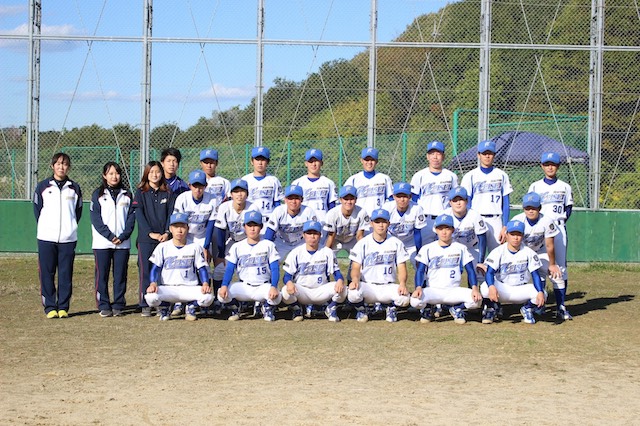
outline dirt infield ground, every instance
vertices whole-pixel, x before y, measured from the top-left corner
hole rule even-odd
[[[404,313],[395,325],[378,319],[362,325],[349,318],[335,325],[321,318],[295,323],[282,311],[275,323],[249,319],[231,323],[220,319],[203,319],[193,323],[179,319],[161,323],[157,318],[142,318],[132,311],[120,318],[100,318],[96,312],[92,289],[93,259],[77,258],[71,317],[47,321],[40,306],[34,256],[0,257],[0,424],[120,424],[324,424],[411,425],[455,423],[497,424],[632,424],[638,422],[640,383],[640,344],[639,313],[640,266],[571,266],[569,305],[575,320],[556,325],[549,310],[542,321],[533,326],[525,325],[515,309],[509,319],[492,325],[480,325],[478,315],[470,315],[467,325],[455,325],[449,317],[432,324],[421,324],[414,313]],[[132,263],[128,303],[135,303],[135,267]]]

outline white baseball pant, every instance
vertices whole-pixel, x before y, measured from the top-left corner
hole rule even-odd
[[[482,300],[478,301],[474,301],[472,295],[472,290],[468,288],[460,287],[437,288],[431,287],[425,287],[422,292],[422,296],[418,298],[411,297],[410,302],[411,306],[417,309],[424,309],[428,304],[432,305],[436,304],[457,305],[463,302],[466,309],[475,309],[480,308],[482,304]]]
[[[500,303],[513,303],[515,304],[524,303],[528,301],[535,304],[538,292],[535,288],[533,284],[525,284],[517,286],[513,286],[507,285],[497,280],[494,283],[498,291]],[[481,284],[480,289],[483,298],[489,298],[489,288],[486,282]],[[546,301],[547,295],[545,290],[544,295]]]
[[[349,302],[356,304],[363,301],[368,304],[380,303],[385,304],[389,304],[393,302],[395,306],[402,307],[407,307],[410,303],[410,295],[403,296],[398,293],[399,285],[391,283],[385,284],[375,284],[363,282],[361,281],[358,288],[354,290],[350,289],[348,291],[348,298]]]
[[[227,298],[224,299],[220,297],[220,292],[218,292],[218,300],[222,303],[230,303],[234,299],[244,302],[248,302],[252,301],[257,302],[266,302],[270,305],[277,306],[282,299],[280,293],[274,300],[267,298],[271,287],[270,283],[257,284],[253,285],[245,282],[232,282],[228,287]]]
[[[148,305],[152,307],[156,307],[160,306],[161,302],[178,303],[178,302],[185,303],[196,301],[200,307],[208,307],[213,303],[214,297],[212,293],[202,294],[202,286],[184,285],[173,286],[165,285],[159,285],[156,293],[145,293],[145,299]]]
[[[314,288],[305,287],[300,285],[296,285],[296,292],[293,294],[289,294],[284,286],[281,291],[282,299],[285,304],[292,304],[298,302],[302,304],[309,305],[315,304],[320,305],[330,301],[340,303],[344,302],[347,296],[347,287],[345,286],[342,292],[336,293],[335,288],[336,282],[330,282]]]

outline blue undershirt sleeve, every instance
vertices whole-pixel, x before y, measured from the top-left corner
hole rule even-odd
[[[270,263],[271,277],[271,286],[275,288],[277,288],[279,279],[279,261],[275,261]]]
[[[505,195],[504,197],[503,195],[502,213],[502,217],[503,227],[504,225],[505,227],[509,220],[510,210],[510,200],[509,195]]]
[[[283,283],[286,285],[290,280],[293,281],[293,275],[285,271],[283,279]]]
[[[336,202],[334,201],[330,202],[328,204],[328,209],[331,209],[335,207],[336,206]]]
[[[474,267],[473,266],[473,262],[468,262],[464,267],[467,273],[469,289],[470,288],[474,287],[472,286],[477,286],[477,279]]]
[[[207,224],[205,240],[204,244],[204,248],[207,249],[210,247],[213,234],[214,230],[215,220],[209,220]]]
[[[156,282],[157,284],[162,268],[157,266],[158,265],[153,264],[150,273],[150,282]]]
[[[426,265],[421,262],[417,262],[417,266],[416,268],[414,281],[416,289],[418,287],[424,287],[424,277],[426,270]]]
[[[572,210],[573,205],[568,205],[570,206],[565,206],[565,211],[566,217],[565,222],[568,221],[569,217],[571,216]]]
[[[422,246],[421,230],[419,229],[415,229],[414,227],[414,234],[413,236],[416,249],[418,252]]]
[[[276,234],[274,230],[270,228],[268,228],[265,233],[265,239],[270,241],[274,241],[275,239]]]
[[[197,270],[199,278],[200,278],[200,283],[209,283],[209,276],[208,272],[207,267],[202,267]]]
[[[542,292],[544,288],[542,282],[541,278],[537,269],[536,271],[531,272],[532,277],[534,286],[538,292]]]
[[[342,279],[344,282],[344,278],[343,276],[339,270],[336,270],[333,275],[336,281]]]
[[[218,258],[224,258],[225,249],[226,235],[226,230],[219,228],[215,228],[216,236],[216,243],[218,252],[217,255]]]
[[[489,267],[488,265],[487,270],[485,277],[485,280],[488,286],[491,286],[495,284],[495,272],[496,272],[490,265]]]
[[[478,243],[478,248],[479,252],[478,259],[478,263],[483,263],[486,251],[487,245],[487,239],[486,234],[487,233],[478,235],[479,242]]]
[[[231,262],[227,262],[223,279],[221,286],[228,286],[230,283],[233,277],[234,272],[237,265]]]
[[[279,206],[280,204],[281,206],[281,201],[274,201],[274,208]]]
[[[417,194],[412,193],[411,199],[413,200],[411,201],[417,202],[419,198],[419,195]]]

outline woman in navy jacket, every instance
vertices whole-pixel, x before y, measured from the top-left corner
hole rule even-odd
[[[100,317],[120,316],[126,304],[125,297],[127,282],[128,263],[130,251],[130,237],[135,225],[135,216],[132,200],[132,194],[123,186],[121,166],[114,162],[108,162],[103,166],[102,184],[93,192],[90,205],[93,241],[92,245],[95,261],[95,295]],[[108,287],[109,274],[113,264],[113,303],[110,302]]]
[[[135,194],[133,203],[135,210],[135,215],[138,225],[138,236],[137,241],[139,276],[139,304],[142,309],[142,316],[147,317],[151,316],[151,310],[144,297],[150,282],[150,273],[151,265],[149,259],[155,248],[160,242],[166,241],[170,238],[169,227],[169,219],[174,210],[175,196],[170,190],[165,179],[162,164],[157,161],[150,161],[145,167],[142,177]]]
[[[40,292],[45,314],[50,319],[67,317],[72,293],[72,280],[78,224],[82,213],[82,195],[79,185],[67,177],[71,164],[70,158],[67,154],[60,152],[52,156],[51,165],[53,175],[39,183],[35,189],[33,201],[34,207],[34,214],[37,222],[38,266],[41,287]],[[58,285],[57,290],[54,281],[57,272],[58,278]]]

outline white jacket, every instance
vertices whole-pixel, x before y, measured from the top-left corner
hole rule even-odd
[[[134,212],[131,208],[132,200],[132,194],[122,187],[117,195],[115,202],[108,189],[101,191],[99,187],[92,195],[90,209],[91,213],[92,233],[92,249],[130,249],[131,245],[130,238],[135,222],[135,217]],[[111,240],[116,237],[120,238],[123,242],[119,245],[114,244]],[[108,237],[102,235],[107,233]]]
[[[82,196],[79,185],[71,180],[67,180],[60,190],[54,178],[50,178],[40,182],[36,188],[34,195],[34,212],[37,222],[37,240],[58,243],[76,242],[78,223],[82,210]]]

